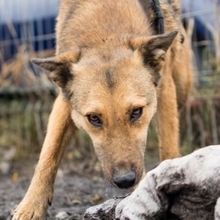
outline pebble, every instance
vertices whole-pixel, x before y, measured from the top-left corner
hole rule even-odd
[[[5,175],[9,173],[11,166],[12,165],[8,162],[4,161],[0,163],[0,172]]]
[[[55,216],[56,218],[57,219],[61,219],[59,220],[65,219],[71,216],[67,213],[68,212],[62,211],[60,212]]]

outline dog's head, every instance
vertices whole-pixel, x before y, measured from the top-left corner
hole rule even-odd
[[[72,118],[77,127],[81,128],[88,132],[93,142],[94,147],[102,166],[105,175],[110,182],[120,188],[128,188],[138,183],[142,176],[144,168],[144,156],[147,137],[147,132],[149,124],[157,108],[157,87],[161,77],[160,72],[165,60],[165,54],[170,46],[177,33],[172,31],[171,33],[157,36],[118,40],[117,43],[113,40],[103,43],[103,46],[97,49],[84,49],[74,52],[67,52],[51,58],[41,59],[34,59],[33,62],[51,72],[51,77],[54,81],[60,87],[72,106]]]

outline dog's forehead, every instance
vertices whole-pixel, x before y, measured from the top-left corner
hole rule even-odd
[[[120,90],[123,91],[129,90],[134,93],[137,89],[137,92],[143,93],[149,85],[152,85],[151,75],[147,68],[143,64],[142,60],[137,61],[137,59],[132,57],[127,57],[120,60],[115,60],[107,62],[105,61],[101,61],[98,63],[89,63],[81,65],[76,64],[73,70],[75,77],[75,84],[78,88],[78,86],[83,85],[83,91],[87,88],[91,91],[92,90],[97,90],[101,91],[114,92],[119,93]]]
[[[109,44],[105,45],[101,45],[100,47],[96,48],[83,48],[81,51],[81,58],[79,61],[80,66],[97,66],[101,64],[106,63],[119,62],[125,59],[133,56],[133,51],[128,46],[124,44],[118,45],[117,43],[115,46],[113,41],[113,45],[110,46]]]
[[[90,112],[103,112],[102,109],[108,106],[108,108],[113,107],[113,109],[118,108],[128,109],[147,105],[153,99],[154,87],[151,79],[149,74],[145,70],[130,67],[106,65],[107,66],[100,66],[95,68],[91,68],[81,74],[77,75],[76,78],[75,86],[73,86],[74,93],[73,98],[73,104],[77,105],[77,109],[84,110],[83,114]],[[75,97],[82,97],[79,99],[75,100],[74,96]]]
[[[93,53],[93,50],[84,51],[82,56],[79,62],[73,65],[73,71],[76,75],[83,76],[82,78],[86,78],[90,80],[93,79],[100,81],[104,80],[108,82],[108,86],[109,84],[111,88],[113,80],[120,81],[120,78],[123,78],[123,81],[127,79],[131,79],[135,82],[135,78],[139,77],[144,74],[146,76],[147,69],[143,62],[143,58],[135,52],[125,46],[112,50],[107,51],[105,47],[103,50],[99,50]]]

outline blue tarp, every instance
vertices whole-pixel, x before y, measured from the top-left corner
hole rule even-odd
[[[9,21],[18,23],[19,22],[23,22],[28,21],[37,20],[49,17],[55,17],[58,12],[59,2],[59,0],[1,0],[0,3],[0,24],[5,23]]]
[[[196,39],[198,41],[209,39],[209,41],[212,37],[212,32],[215,28],[216,22],[216,16],[215,12],[216,6],[215,4],[217,3],[218,7],[220,4],[220,0],[217,0],[216,3],[215,2],[214,0],[182,0],[182,5],[183,17],[189,18],[190,17],[190,13],[192,13],[191,15],[195,20],[195,25],[197,34]],[[220,18],[219,16],[218,19]]]
[[[54,39],[49,39],[51,40],[44,39],[40,41],[30,41],[31,36],[36,36],[54,33],[55,20],[58,10],[59,4],[59,0],[2,0],[0,3],[0,49],[5,61],[8,59],[17,51],[17,49],[13,42],[17,38],[19,43],[28,43],[33,45],[33,49],[37,51],[54,47]],[[214,10],[215,6],[214,4],[214,0],[182,0],[182,5],[183,15],[188,15],[187,12],[205,12],[195,16],[196,28],[197,35],[196,40],[210,39],[211,35],[210,28],[214,28],[215,22]],[[218,4],[220,5],[220,0],[218,0]],[[7,40],[7,43],[2,42]]]

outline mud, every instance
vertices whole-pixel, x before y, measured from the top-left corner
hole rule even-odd
[[[54,189],[54,195],[52,204],[47,213],[47,220],[65,219],[66,220],[81,220],[86,209],[92,206],[102,203],[108,199],[129,194],[132,190],[121,190],[113,187],[103,176],[100,166],[96,164],[94,169],[88,169],[94,171],[84,172],[85,164],[91,164],[87,161],[77,162],[70,161],[64,157],[58,171]],[[6,174],[0,173],[0,220],[10,220],[10,213],[19,203],[24,196],[27,190],[34,172],[34,168],[37,162],[37,155],[26,161],[22,161],[11,164],[11,170]],[[159,159],[157,150],[148,150],[146,158],[146,172],[156,167],[158,164]]]
[[[83,214],[86,208],[99,203],[119,193],[108,185],[98,174],[87,174],[83,176],[66,171],[59,170],[58,176],[57,176],[55,184],[54,197],[52,205],[48,210],[47,219],[57,219],[56,217],[59,213],[62,217],[62,212],[69,216],[64,219],[82,219]],[[6,220],[10,219],[10,213],[12,209],[16,206],[23,197],[27,189],[31,179],[32,173],[27,174],[19,176],[17,180],[13,180],[15,174],[0,177],[0,220]]]
[[[104,179],[100,170],[93,172],[89,174],[84,172],[76,172],[70,167],[62,164],[58,172],[54,189],[54,196],[52,206],[48,208],[47,219],[66,219],[77,220],[83,218],[83,214],[87,208],[102,203],[108,199],[117,196],[127,195],[132,190],[120,190],[113,187]],[[34,171],[34,163],[23,163],[23,165],[15,165],[7,175],[0,174],[0,220],[10,220],[10,213],[23,197],[27,189]],[[156,166],[155,163],[147,166],[148,170]],[[74,163],[72,163],[71,167],[74,167]]]

